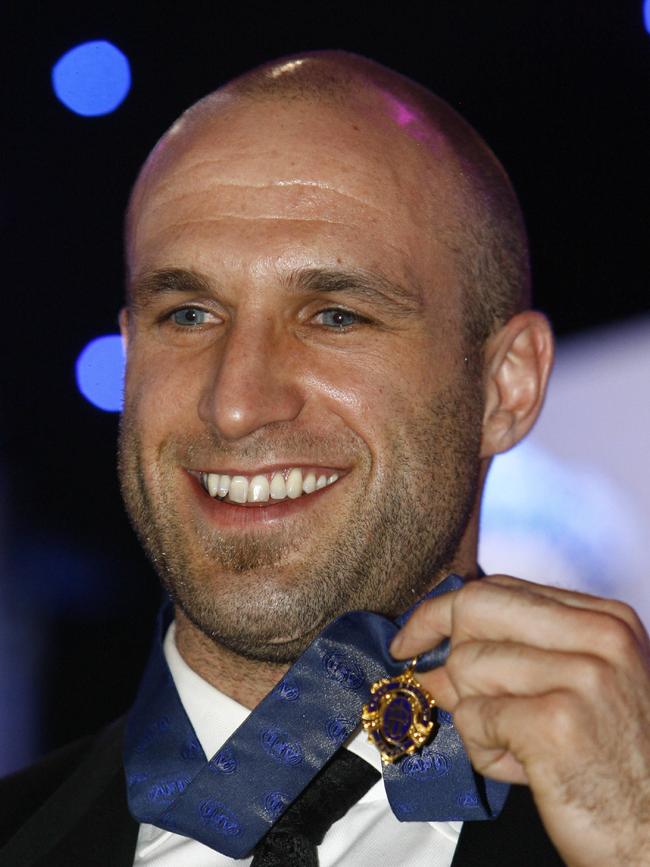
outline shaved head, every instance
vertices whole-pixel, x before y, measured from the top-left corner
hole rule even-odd
[[[283,106],[306,103],[350,114],[360,125],[373,124],[388,142],[397,135],[410,141],[411,149],[422,163],[444,168],[453,195],[446,197],[444,219],[435,221],[435,238],[454,253],[463,301],[465,334],[470,348],[479,348],[487,337],[509,318],[530,305],[530,274],[528,244],[522,212],[505,170],[479,134],[444,101],[419,84],[367,58],[341,51],[324,51],[278,59],[243,74],[197,102],[184,113],[162,137],[145,164],[133,190],[126,217],[127,252],[133,230],[133,211],[161,173],[179,156],[188,140],[211,131],[216,120],[240,108],[255,109],[255,105],[276,102]],[[423,184],[420,193],[424,200],[429,195],[433,199],[437,192],[435,184]]]

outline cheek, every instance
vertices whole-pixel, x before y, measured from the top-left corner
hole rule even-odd
[[[180,363],[172,353],[152,353],[135,351],[129,354],[125,380],[125,393],[124,412],[127,423],[136,428],[143,443],[148,447],[155,446],[157,440],[164,439],[169,432],[188,429],[198,421],[196,409],[200,385],[199,372]]]
[[[336,364],[321,364],[304,377],[304,391],[308,396],[307,407],[313,407],[314,415],[337,415],[343,424],[364,441],[375,459],[386,449],[391,450],[394,433],[433,401],[437,388],[444,388],[442,377],[437,383],[432,375],[433,365],[423,365],[407,353],[392,352],[372,354],[351,358],[338,358]],[[385,357],[390,354],[390,363]]]

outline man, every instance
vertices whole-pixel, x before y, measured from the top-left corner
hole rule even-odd
[[[363,58],[331,51],[277,61],[239,78],[195,105],[165,134],[147,161],[134,188],[127,216],[128,296],[121,320],[128,358],[119,464],[124,498],[134,525],[174,603],[174,624],[165,637],[165,655],[185,710],[208,759],[285,674],[287,668],[339,614],[360,609],[396,618],[452,572],[464,577],[464,587],[424,601],[392,641],[392,657],[406,661],[452,639],[447,663],[417,678],[453,718],[475,769],[490,778],[528,786],[551,845],[526,808],[526,789],[514,788],[499,820],[462,825],[438,821],[396,823],[379,784],[327,832],[318,851],[321,865],[554,863],[554,847],[567,865],[649,864],[650,668],[647,634],[627,605],[499,576],[480,578],[476,559],[481,491],[492,456],[513,446],[527,433],[540,412],[552,359],[552,338],[546,318],[530,309],[526,238],[517,202],[501,167],[484,143],[450,108],[419,86]],[[11,841],[0,852],[0,864],[234,864],[186,834],[158,830],[145,820],[127,825],[123,773],[117,770],[120,728],[74,748],[12,782]],[[380,763],[360,736],[347,744],[371,763]]]

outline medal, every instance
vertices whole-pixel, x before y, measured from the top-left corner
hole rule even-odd
[[[415,679],[414,672],[417,657],[407,667],[403,673],[395,677],[382,679],[374,683],[371,688],[371,698],[362,708],[362,723],[370,741],[378,748],[383,762],[388,765],[405,755],[412,755],[429,741],[438,728],[432,714],[436,701]]]

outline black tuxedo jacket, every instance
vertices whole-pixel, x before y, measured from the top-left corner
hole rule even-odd
[[[52,754],[36,765],[0,781],[0,867],[132,867],[139,825],[128,813],[124,775],[121,763],[123,720],[119,720],[96,737],[86,738]],[[464,823],[452,867],[559,867],[563,864],[544,831],[527,788],[515,786],[511,791],[501,816],[495,821]]]

